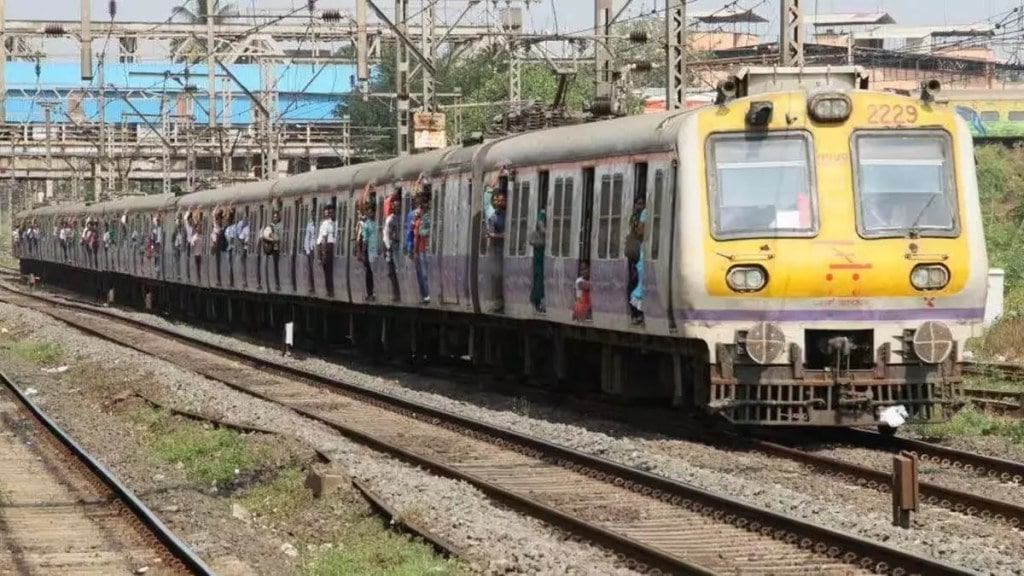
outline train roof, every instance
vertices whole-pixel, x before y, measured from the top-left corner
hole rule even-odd
[[[121,213],[165,208],[176,205],[182,208],[247,203],[275,196],[286,198],[328,189],[360,190],[370,182],[406,181],[415,180],[420,174],[437,175],[452,171],[468,171],[476,154],[483,149],[485,169],[491,169],[502,164],[523,164],[540,165],[579,160],[605,155],[645,153],[672,150],[681,118],[694,111],[668,111],[658,113],[630,116],[599,122],[560,127],[542,131],[511,135],[479,145],[447,148],[430,152],[344,167],[313,171],[277,180],[246,183],[192,193],[177,197],[169,194],[129,197],[99,203],[50,206],[22,213],[26,216],[42,216],[55,213]]]
[[[664,151],[673,149],[681,118],[695,111],[676,110],[649,114],[629,116],[600,122],[561,127],[539,132],[532,132],[510,136],[490,144],[486,154],[485,167],[489,169],[499,165],[511,163],[529,165],[541,165],[580,160],[606,155],[624,155]]]

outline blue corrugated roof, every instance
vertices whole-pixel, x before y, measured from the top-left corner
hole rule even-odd
[[[148,90],[153,94],[149,97],[130,97],[132,102],[143,114],[159,114],[161,107],[161,98],[166,91],[167,106],[174,107],[183,87],[177,80],[151,75],[172,72],[182,82],[197,87],[195,117],[198,122],[207,122],[206,65],[187,66],[169,62],[165,63],[109,63],[105,65],[105,82],[111,88],[105,115],[108,121],[117,122],[135,113],[120,97],[118,90]],[[79,64],[74,62],[44,62],[37,80],[34,62],[8,62],[6,68],[8,92],[6,117],[8,122],[43,121],[42,101],[58,97],[54,113],[54,121],[66,121],[68,94],[86,87],[99,87],[98,69],[91,83],[81,80]],[[356,70],[352,65],[327,65],[294,64],[274,66],[278,89],[278,113],[290,121],[330,119],[335,106],[352,87],[351,80]],[[223,117],[223,91],[226,84],[232,85],[231,119],[234,124],[250,123],[253,118],[253,104],[241,89],[218,68],[218,117]],[[228,66],[238,81],[250,91],[257,94],[261,89],[259,64],[239,64]],[[98,118],[99,101],[90,97],[82,103],[82,112],[89,118]],[[187,71],[188,77],[179,76]]]

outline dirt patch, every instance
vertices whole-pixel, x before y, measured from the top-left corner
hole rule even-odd
[[[348,486],[317,500],[304,485],[305,472],[315,460],[315,452],[296,440],[276,434],[244,434],[158,409],[134,394],[134,390],[173,404],[165,382],[116,358],[96,358],[63,349],[59,344],[31,338],[32,328],[5,323],[6,332],[0,334],[0,359],[6,372],[78,441],[127,483],[161,519],[219,574],[455,574],[463,570],[457,563],[437,557],[429,546],[391,533],[374,515],[358,493]],[[230,414],[223,410],[205,415],[230,421]]]

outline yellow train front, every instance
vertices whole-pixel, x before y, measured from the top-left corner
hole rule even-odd
[[[859,69],[785,73],[779,70],[750,70],[719,85],[719,103],[703,108],[686,121],[679,140],[681,158],[703,158],[702,169],[680,169],[682,268],[680,295],[686,305],[685,336],[706,341],[710,357],[710,386],[694,389],[695,402],[737,424],[850,426],[875,425],[888,432],[906,421],[932,421],[945,418],[960,404],[961,360],[966,339],[980,334],[987,286],[987,262],[969,127],[941,100],[939,84],[930,81],[914,97],[868,90]]]

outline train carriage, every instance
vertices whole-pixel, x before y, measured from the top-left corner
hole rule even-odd
[[[406,347],[417,355],[463,357],[528,376],[583,383],[612,396],[672,401],[746,425],[892,425],[945,418],[958,403],[964,341],[980,333],[986,290],[987,265],[969,126],[940,99],[938,84],[928,83],[916,97],[868,90],[859,67],[821,69],[747,69],[720,85],[716,103],[693,110],[652,114],[510,136],[481,144],[169,198],[119,200],[90,206],[44,207],[18,216],[52,221],[86,211],[123,217],[127,231],[140,231],[154,215],[162,214],[164,236],[173,237],[177,226],[168,214],[204,213],[201,282],[174,246],[163,242],[163,261],[177,263],[155,275],[126,248],[101,273],[125,283],[144,281],[152,293],[176,284],[198,298],[241,300],[260,306],[289,302],[300,328],[321,339],[347,339],[366,346]],[[401,240],[396,265],[400,297],[395,300],[381,246],[386,198],[400,193],[399,221],[404,228],[425,181],[430,185],[431,236],[414,260]],[[250,224],[247,254],[208,249],[217,207]],[[376,299],[369,301],[365,268],[356,249],[359,208],[372,188],[379,240],[369,259]],[[330,295],[310,238],[315,239],[325,205],[335,208],[338,234]],[[281,215],[280,290],[257,238],[275,211]],[[22,259],[23,267],[57,280],[77,262],[63,262],[49,240],[37,256]],[[488,241],[488,223],[504,219],[504,242]],[[429,302],[421,298],[416,266],[426,262]],[[316,322],[307,320],[317,309],[331,314]],[[504,212],[492,198],[506,197]]]

